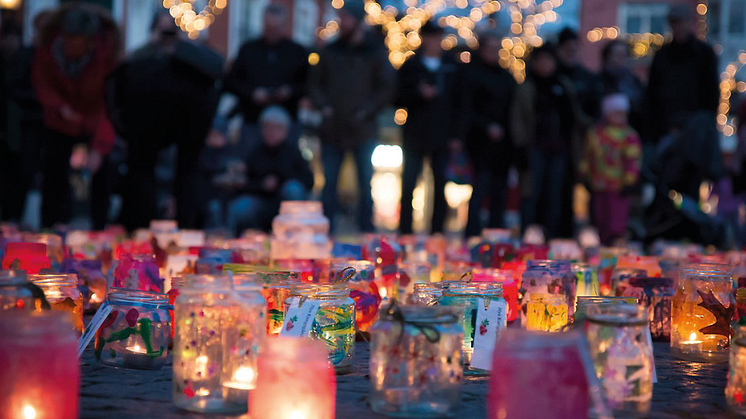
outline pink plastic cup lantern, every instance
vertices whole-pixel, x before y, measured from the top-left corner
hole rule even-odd
[[[2,264],[3,269],[10,269],[16,259],[20,261],[20,269],[25,271],[30,274],[38,274],[41,269],[47,269],[51,268],[51,262],[47,255],[47,246],[43,243],[35,243],[17,242],[8,244],[6,254]]]
[[[473,277],[471,282],[494,282],[502,284],[503,288],[503,296],[507,303],[507,321],[511,322],[517,319],[520,308],[518,299],[519,289],[518,282],[513,276],[513,271],[503,269],[473,268],[472,273]]]
[[[249,414],[252,419],[334,419],[336,387],[334,371],[329,365],[327,351],[323,343],[306,338],[284,338],[268,339],[265,350],[258,356],[258,370],[257,387],[249,393]]]
[[[2,311],[0,315],[0,336],[4,337],[0,348],[0,419],[78,419],[78,408],[79,370],[77,355],[77,341],[68,317],[57,311],[30,312],[20,311]]]

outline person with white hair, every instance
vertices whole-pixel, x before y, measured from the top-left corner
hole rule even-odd
[[[630,205],[629,195],[639,178],[641,159],[641,143],[638,133],[629,125],[628,118],[630,103],[627,95],[617,93],[604,96],[601,107],[603,116],[602,121],[588,131],[586,138],[580,169],[586,179],[586,183],[592,195],[591,205],[592,219],[596,225],[602,243],[608,246],[625,235]]]
[[[233,200],[228,207],[227,220],[228,228],[237,234],[246,229],[256,229],[269,230],[272,219],[278,212],[280,203],[287,200],[304,200],[315,182],[308,163],[301,154],[297,145],[288,139],[292,119],[286,110],[278,106],[270,106],[258,116],[258,122],[261,128],[262,140],[249,154],[245,165],[246,181],[239,197]]]

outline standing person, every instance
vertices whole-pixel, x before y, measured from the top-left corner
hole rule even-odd
[[[407,121],[403,128],[404,169],[402,179],[402,190],[400,212],[400,231],[404,234],[412,234],[412,200],[417,178],[422,171],[424,158],[429,157],[434,179],[434,198],[431,233],[439,233],[443,231],[447,210],[445,195],[445,173],[449,158],[449,149],[459,148],[463,134],[460,114],[463,110],[460,105],[463,91],[461,71],[452,55],[443,52],[441,45],[444,30],[432,22],[427,22],[421,29],[422,46],[416,55],[407,61],[399,70],[398,103],[408,111]]]
[[[499,56],[501,37],[493,33],[489,33],[482,36],[480,40],[481,45],[473,63],[469,67],[468,73],[469,111],[470,119],[468,141],[466,146],[475,169],[476,174],[472,197],[470,202],[466,236],[475,236],[481,234],[482,226],[480,215],[484,199],[489,197],[489,228],[499,228],[504,226],[504,217],[508,184],[508,171],[513,161],[515,148],[512,139],[510,121],[510,107],[513,100],[516,84],[514,78],[500,66]]]
[[[359,192],[358,225],[360,230],[366,232],[373,230],[372,216],[373,208],[370,183],[373,175],[371,156],[376,144],[377,116],[391,98],[395,86],[393,70],[387,59],[386,51],[367,36],[364,19],[366,14],[361,0],[348,0],[339,12],[339,39],[322,50],[318,64],[310,69],[309,92],[315,106],[322,111],[324,119],[320,128],[325,181],[323,196],[324,212],[334,226],[334,215],[338,212],[337,183],[340,169],[345,153],[349,151],[354,154]]]
[[[42,29],[40,42],[34,56],[31,75],[34,88],[43,110],[44,123],[48,130],[48,134],[44,141],[42,201],[42,225],[48,227],[69,221],[71,217],[72,194],[69,180],[71,154],[75,143],[86,143],[90,146],[88,169],[92,174],[91,187],[91,210],[94,229],[102,229],[105,225],[109,204],[109,194],[106,168],[107,156],[114,144],[114,131],[106,115],[105,92],[105,81],[115,67],[119,52],[119,34],[115,23],[105,12],[93,7],[72,4],[62,7],[51,16]]]
[[[264,24],[262,37],[245,43],[241,48],[224,81],[225,90],[236,95],[239,99],[240,110],[244,119],[244,126],[242,132],[244,139],[252,144],[258,144],[261,140],[258,118],[264,108],[271,105],[283,106],[294,119],[297,115],[298,101],[304,94],[308,68],[307,52],[303,47],[290,39],[286,29],[288,25],[288,13],[286,8],[279,4],[271,4],[264,10]],[[300,134],[300,127],[294,121],[290,134],[292,142],[296,142]]]
[[[605,97],[602,102],[602,121],[587,132],[580,169],[593,197],[591,207],[594,222],[598,230],[601,241],[604,245],[612,245],[614,241],[624,237],[629,215],[630,205],[628,194],[639,178],[641,159],[641,145],[639,136],[629,124],[627,116],[630,109],[629,99],[623,94],[617,93]]]
[[[649,132],[646,138],[650,143],[655,144],[674,127],[689,119],[696,111],[704,111],[712,114],[712,123],[715,124],[715,116],[719,99],[719,81],[716,56],[712,47],[696,38],[694,12],[689,5],[680,4],[672,6],[668,18],[673,35],[672,41],[661,48],[655,55],[650,69],[647,94]]]
[[[625,42],[618,40],[612,40],[605,45],[602,51],[602,65],[601,80],[603,87],[604,96],[616,93],[621,93],[627,96],[630,103],[629,120],[630,125],[639,133],[643,131],[645,120],[645,114],[644,109],[645,103],[645,88],[642,82],[637,76],[633,74],[629,67],[629,47]]]
[[[516,138],[516,143],[527,146],[529,177],[528,190],[524,190],[524,201],[522,205],[522,219],[524,228],[529,225],[538,223],[545,227],[548,238],[557,238],[562,232],[563,194],[567,178],[572,175],[571,159],[574,153],[580,154],[575,135],[575,116],[577,106],[570,82],[565,78],[557,73],[557,62],[554,50],[549,43],[533,51],[528,64],[528,72],[526,80],[516,91],[516,100],[512,110],[513,134]]]
[[[582,65],[580,53],[581,49],[581,41],[577,33],[573,29],[566,27],[559,33],[556,50],[557,62],[557,72],[568,79],[572,86],[580,108],[578,109],[588,118],[584,121],[578,121],[588,125],[592,124],[594,119],[600,116],[598,112],[603,88],[601,81],[598,76]]]
[[[176,202],[177,220],[181,228],[196,228],[203,203],[200,189],[195,187],[199,182],[198,160],[210,129],[217,106],[219,91],[217,83],[222,74],[223,60],[217,53],[202,45],[180,39],[180,32],[167,12],[157,14],[152,26],[152,41],[137,51],[118,69],[109,86],[111,115],[118,132],[128,144],[127,163],[128,170],[124,183],[121,222],[130,230],[148,226],[150,221],[158,216],[155,169],[160,151],[176,143],[178,149],[172,190]]]

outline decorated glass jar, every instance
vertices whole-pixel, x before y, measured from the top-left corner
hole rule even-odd
[[[637,299],[633,297],[605,297],[583,296],[578,296],[577,301],[576,310],[574,314],[574,322],[576,323],[586,319],[588,311],[592,306],[604,306],[624,304],[637,305],[638,303]]]
[[[727,362],[731,338],[731,323],[736,315],[736,305],[733,293],[733,271],[731,265],[713,264],[689,264],[682,267],[677,291],[673,298],[671,321],[671,351],[674,356],[686,360],[704,362]]]
[[[395,235],[366,234],[365,241],[362,251],[362,259],[368,260],[372,262],[376,265],[375,275],[381,297],[385,299],[398,299],[399,265],[402,260],[402,250],[396,239]]]
[[[614,269],[616,266],[618,257],[629,253],[628,249],[621,247],[601,247],[599,250],[599,264],[598,269],[600,293],[603,296],[613,295],[612,280],[612,276]]]
[[[81,335],[84,329],[83,316],[83,296],[78,289],[78,283],[76,274],[37,274],[28,276],[29,280],[41,288],[44,292],[46,298],[50,305],[52,310],[64,311],[70,313],[72,322],[75,329]],[[42,309],[41,302],[37,300],[36,307],[38,311]]]
[[[419,283],[415,285],[411,300],[413,304],[417,305],[428,306],[437,305],[439,302],[443,294],[443,282],[437,283]]]
[[[257,372],[257,357],[263,347],[266,337],[266,301],[262,295],[263,285],[255,281],[254,277],[243,275],[235,275],[233,278],[234,288],[242,307],[242,318],[239,323],[239,336],[234,335],[230,344],[233,355],[223,362],[223,370],[232,372],[230,379],[223,382],[223,397],[231,403],[243,404],[247,402],[249,391],[256,388]]]
[[[619,268],[613,270],[611,278],[611,296],[623,296],[625,291],[629,286],[629,282],[631,278],[640,277],[647,277],[647,271],[642,269],[632,268]]]
[[[12,242],[7,244],[6,251],[2,264],[2,269],[20,269],[25,271],[30,274],[37,274],[43,269],[48,269],[52,268],[50,260],[47,255],[46,245],[42,243]],[[15,266],[17,260],[19,266]]]
[[[381,299],[378,288],[375,282],[375,265],[371,262],[363,260],[357,261],[346,261],[331,263],[330,278],[338,278],[343,277],[350,289],[350,296],[355,302],[355,310],[357,330],[361,332],[368,332],[377,318]],[[347,272],[350,273],[348,278]]]
[[[659,258],[656,256],[644,256],[622,255],[617,258],[616,269],[638,269],[645,270],[648,277],[657,277],[661,275],[661,268],[659,262]]]
[[[164,281],[160,276],[155,257],[151,254],[135,254],[123,253],[115,264],[110,280],[109,288],[120,288],[135,289],[145,291],[160,292],[164,292]]]
[[[247,399],[236,395],[234,382],[251,383],[251,371],[239,369],[248,364],[256,355],[253,349],[262,336],[255,331],[265,323],[256,305],[248,303],[233,289],[230,278],[222,275],[187,275],[175,305],[176,333],[173,346],[173,399],[177,407],[191,411],[220,413],[243,412],[247,411]]]
[[[519,287],[518,282],[514,277],[513,271],[505,269],[479,268],[473,268],[471,282],[493,282],[500,283],[503,288],[503,296],[507,303],[507,321],[510,323],[516,320],[520,311],[519,296]]]
[[[492,419],[508,418],[514,419],[611,417],[601,397],[597,379],[584,337],[579,332],[551,333],[530,332],[518,329],[508,329],[497,343],[493,355],[493,370],[501,372],[491,376],[487,404],[487,418]]]
[[[746,415],[746,327],[739,327],[735,334],[729,356],[729,371],[725,393],[726,401],[730,409],[740,416]]]
[[[461,352],[463,333],[460,324],[460,310],[452,307],[400,306],[395,305],[383,308],[380,319],[371,331],[370,377],[371,386],[370,403],[373,411],[380,414],[401,417],[437,417],[451,414],[459,401],[462,372]]]
[[[39,292],[43,297],[43,292],[36,286],[27,280],[26,272],[19,270],[0,270],[0,310],[34,310],[36,306],[35,300],[40,299]]]
[[[285,301],[290,295],[291,290],[296,286],[300,285],[301,281],[300,273],[289,271],[279,271],[275,272],[255,272],[247,274],[263,285],[262,294],[266,301],[267,306],[266,329],[267,335],[279,335],[283,324],[286,310]]]
[[[582,263],[574,263],[571,267],[575,282],[576,296],[599,296],[600,294],[598,277],[596,269],[588,264]]]
[[[335,419],[336,382],[333,370],[329,368],[326,350],[322,342],[304,338],[279,337],[266,341],[266,347],[258,357],[258,373],[256,389],[249,393],[249,414],[252,419]]]
[[[27,311],[1,311],[0,316],[0,334],[2,341],[0,348],[0,403],[1,409],[0,416],[4,419],[78,419],[79,365],[76,351],[77,345],[77,338],[71,326],[69,317],[60,312],[54,311],[33,312]]]
[[[629,286],[624,293],[625,297],[635,297],[641,305],[646,308],[650,323],[651,335],[653,339],[657,339],[666,340],[670,338],[671,326],[671,313],[672,301],[676,291],[674,287],[674,282],[672,278],[656,277],[637,277],[629,279]]]
[[[314,318],[309,334],[311,338],[324,342],[327,346],[330,362],[338,374],[350,373],[353,369],[355,356],[355,302],[350,296],[350,291],[346,284],[323,285],[315,284],[304,284],[296,287],[291,291],[290,296],[285,302],[286,310],[293,304],[293,300],[298,299],[299,306],[309,300],[319,302],[319,308]]]
[[[574,305],[575,298],[574,289],[574,279],[570,274],[570,263],[563,261],[531,260],[527,262],[527,267],[522,276],[521,286],[523,296],[521,302],[523,315],[521,325],[526,326],[528,304],[531,300],[533,294],[556,294],[561,295],[565,298],[567,303]],[[571,295],[566,294],[569,288],[569,282],[572,282],[572,286]]]
[[[622,304],[590,307],[587,316],[586,333],[596,373],[604,391],[606,401],[616,417],[647,417],[651,406],[653,390],[653,352],[652,343],[648,337],[648,314],[644,307]]]
[[[535,293],[530,295],[530,299],[527,303],[526,324],[526,329],[531,331],[554,332],[560,332],[568,323],[568,305],[563,295],[555,294],[545,294]]]
[[[480,332],[484,320],[496,325],[496,332],[499,338],[499,333],[507,327],[506,309],[507,305],[504,299],[502,285],[497,283],[453,283],[448,288],[443,290],[443,294],[439,304],[443,306],[456,307],[460,312],[460,322],[464,332],[462,348],[464,365],[466,366],[466,374],[475,375],[483,375],[486,371],[470,367],[474,350],[475,334]],[[502,305],[502,311],[493,311],[488,308],[494,304],[496,308]]]
[[[329,221],[323,214],[321,202],[313,201],[283,201],[280,207],[279,214],[273,219],[272,226],[271,252],[270,256],[272,261],[294,259],[329,259],[331,254],[332,244],[328,236],[329,230]]]
[[[108,296],[108,304],[112,306],[111,312],[96,333],[94,344],[96,358],[103,365],[136,369],[157,370],[163,366],[166,360],[168,348],[171,337],[171,330],[168,295],[144,291],[122,289],[113,289]]]

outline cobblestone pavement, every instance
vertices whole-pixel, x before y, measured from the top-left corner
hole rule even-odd
[[[171,368],[170,363],[160,371],[139,371],[102,367],[96,363],[92,350],[88,349],[82,358],[81,397],[81,419],[121,419],[222,418],[226,416],[196,414],[178,410],[171,401]],[[675,418],[702,419],[733,418],[726,410],[723,392],[727,373],[727,364],[699,364],[671,359],[668,343],[655,343],[654,347],[658,379],[655,385],[651,418],[671,419]],[[367,366],[369,355],[368,344],[363,342],[356,345],[357,356],[356,373],[337,377],[337,419],[361,419],[382,417],[371,412],[367,404],[369,381],[367,377]],[[487,378],[466,378],[463,384],[461,402],[457,417],[472,419],[485,418],[486,412]],[[249,418],[245,415],[231,418]]]

